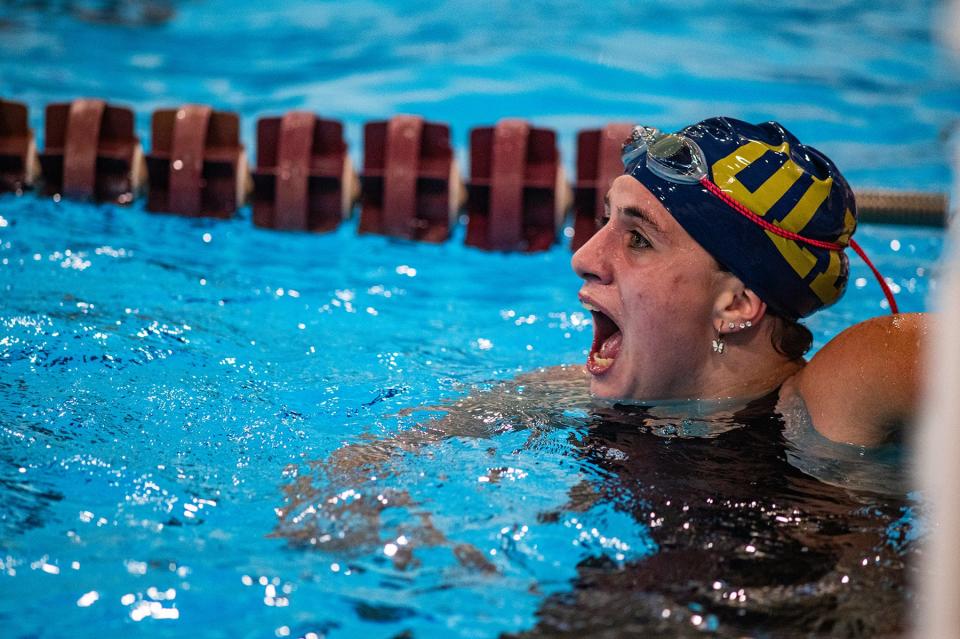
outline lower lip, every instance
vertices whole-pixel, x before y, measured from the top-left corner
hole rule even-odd
[[[586,369],[591,375],[598,377],[607,373],[615,366],[617,358],[621,355],[621,351],[623,344],[623,335],[622,331],[618,330],[608,336],[602,344],[596,345],[596,351],[592,347],[587,360]],[[606,354],[608,357],[601,357],[601,354]]]
[[[595,353],[591,353],[588,357],[586,364],[587,371],[592,375],[596,377],[602,376],[611,370],[615,363],[615,360],[608,364],[601,364],[595,361]]]

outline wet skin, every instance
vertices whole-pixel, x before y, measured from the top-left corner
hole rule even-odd
[[[573,257],[572,267],[584,281],[579,298],[593,313],[595,336],[586,368],[590,376],[590,392],[597,398],[652,401],[759,397],[781,386],[780,398],[801,408],[792,412],[810,420],[819,432],[831,440],[871,446],[891,439],[917,412],[920,384],[920,344],[928,322],[924,314],[888,315],[861,322],[842,331],[807,363],[801,358],[791,360],[773,349],[771,336],[775,321],[766,311],[766,305],[735,276],[720,269],[716,261],[685,232],[653,194],[629,175],[615,179],[607,196],[607,222]],[[712,341],[721,332],[727,344],[723,353],[713,352]],[[749,320],[747,329],[737,327]]]
[[[610,368],[587,366],[592,374],[591,391],[597,397],[660,399],[698,397],[703,387],[701,374],[713,354],[711,344],[714,334],[714,305],[726,275],[719,270],[716,261],[687,234],[662,205],[641,183],[629,176],[621,176],[614,181],[607,197],[608,222],[573,256],[572,267],[584,281],[580,293],[581,301],[609,317],[622,332],[622,343]],[[595,343],[593,352],[601,346]]]

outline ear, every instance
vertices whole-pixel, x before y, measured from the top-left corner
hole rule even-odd
[[[731,276],[724,284],[720,293],[717,297],[714,307],[714,326],[721,333],[734,333],[759,324],[766,312],[767,306],[752,289],[747,288],[737,277]]]

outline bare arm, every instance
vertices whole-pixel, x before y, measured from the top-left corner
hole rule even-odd
[[[490,437],[498,432],[498,424],[503,416],[519,417],[524,422],[532,413],[550,411],[556,403],[589,402],[589,380],[582,365],[562,365],[534,370],[497,384],[491,388],[441,405],[419,407],[400,411],[404,414],[415,410],[433,412],[443,416],[422,424],[418,427],[381,438],[343,446],[332,453],[326,464],[341,473],[362,467],[375,468],[395,455],[413,451],[450,437]]]
[[[925,314],[901,314],[874,318],[857,324],[843,331],[819,351],[805,367],[785,385],[785,392],[798,394],[805,404],[816,430],[831,440],[869,446],[880,444],[894,436],[903,425],[913,420],[919,404],[921,368],[921,341],[926,334],[928,321]]]
[[[558,410],[557,405],[567,406],[571,397],[589,398],[588,385],[583,368],[562,366],[537,370],[497,384],[443,406],[417,408],[439,414],[413,428],[382,437],[342,446],[324,460],[310,461],[303,465],[292,465],[284,471],[289,482],[283,486],[284,504],[276,510],[279,520],[273,534],[297,545],[308,545],[353,552],[363,552],[380,544],[381,512],[388,507],[402,506],[408,509],[420,524],[412,523],[405,530],[416,530],[419,540],[434,546],[451,545],[460,562],[487,570],[494,569],[484,555],[468,544],[454,544],[433,524],[431,513],[403,489],[397,490],[381,481],[404,467],[393,464],[405,454],[418,452],[430,445],[452,437],[484,438],[494,436],[504,427],[529,429],[532,437],[536,436],[536,424],[551,420]],[[398,566],[410,561],[411,546],[402,546],[393,559]]]

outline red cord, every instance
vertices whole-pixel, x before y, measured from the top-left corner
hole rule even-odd
[[[879,283],[890,306],[892,314],[900,313],[892,291],[878,270],[867,256],[865,252],[855,240],[851,237],[850,245],[854,250],[863,260],[871,270]]]
[[[840,244],[810,239],[777,226],[765,220],[751,211],[744,205],[725,192],[721,190],[719,186],[710,181],[705,175],[700,182],[709,192],[723,201],[732,208],[766,230],[783,237],[821,248],[838,251],[843,250],[844,246]]]
[[[792,232],[775,225],[757,215],[724,191],[706,176],[700,179],[700,184],[711,193],[736,211],[754,223],[768,231],[782,237],[824,249],[835,251],[841,251],[845,248],[842,244],[815,240]],[[851,237],[849,244],[871,270],[881,287],[890,306],[891,313],[895,314],[899,312],[892,290],[867,256],[864,250]]]

